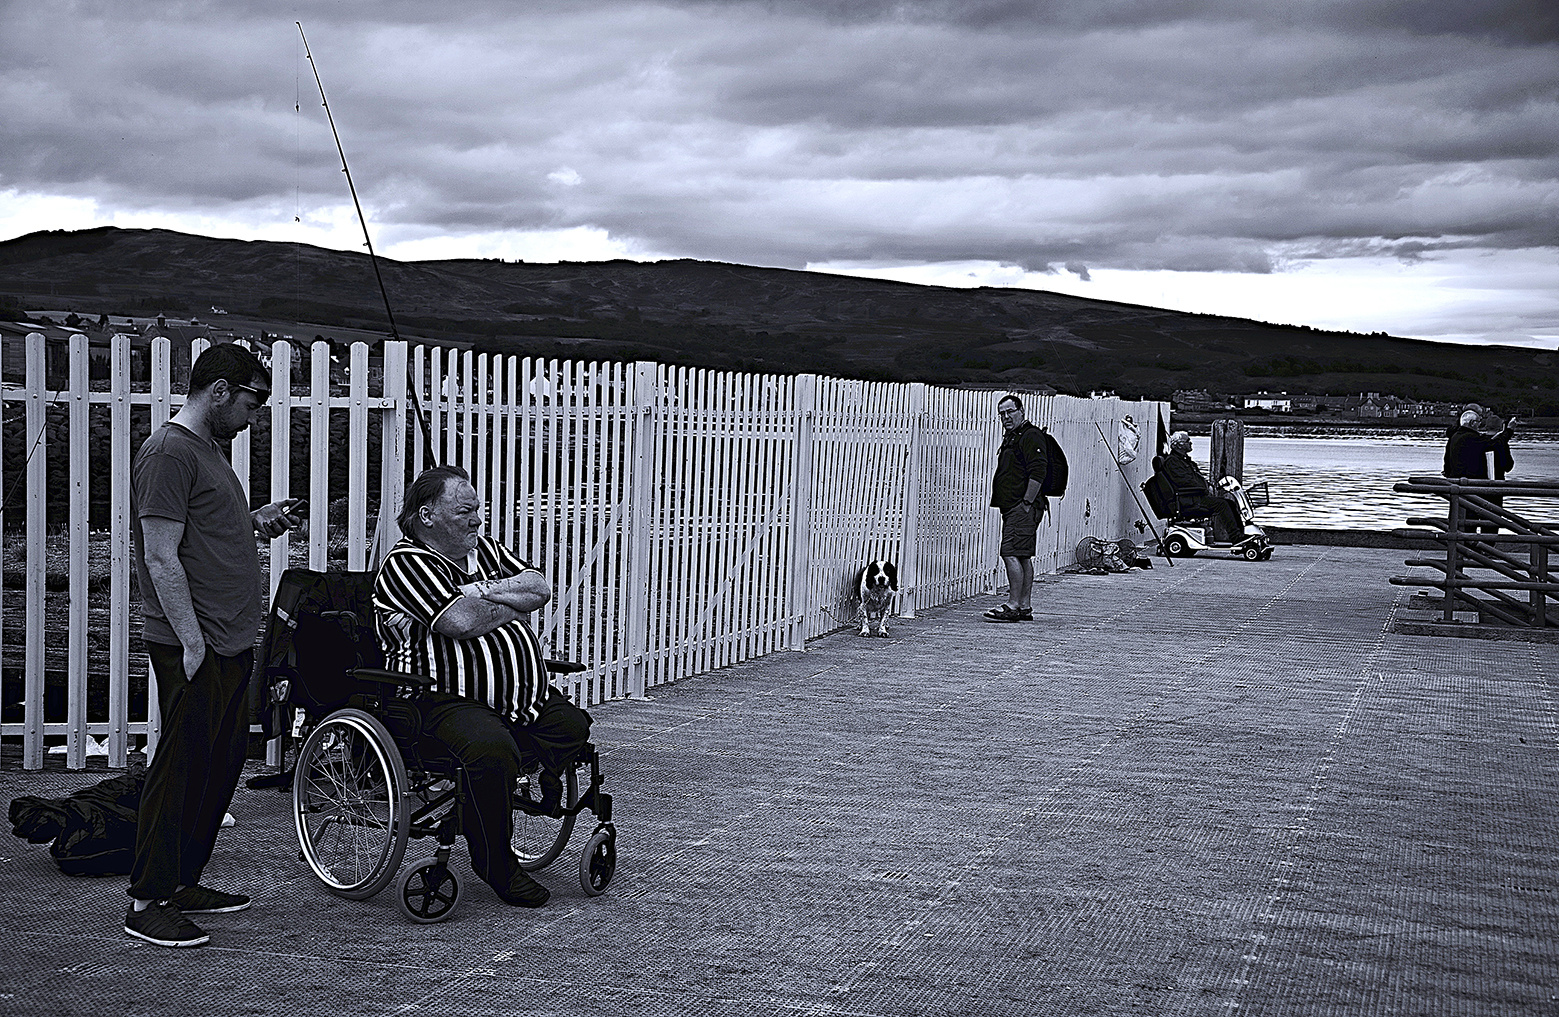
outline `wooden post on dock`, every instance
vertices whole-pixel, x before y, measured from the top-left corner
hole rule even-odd
[[[1243,483],[1243,448],[1244,438],[1243,423],[1236,419],[1213,420],[1211,427],[1211,447],[1208,479],[1214,483],[1227,475]]]

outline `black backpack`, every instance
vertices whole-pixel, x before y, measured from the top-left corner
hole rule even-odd
[[[1041,486],[1041,494],[1048,497],[1063,497],[1067,486],[1069,468],[1065,454],[1056,439],[1044,427],[1038,427],[1047,459],[1046,474]],[[1021,442],[1016,447],[1017,455],[1027,468],[1026,459],[1023,454]],[[1027,427],[1037,427],[1030,422]]]
[[[318,572],[293,567],[282,574],[274,599],[258,664],[268,702],[261,714],[261,728],[268,740],[284,732],[289,715],[288,704],[298,706],[317,718],[345,704],[360,686],[349,672],[358,667],[382,668],[383,660],[371,622],[374,572]],[[275,700],[275,685],[284,678],[289,683],[286,701]]]
[[[1041,487],[1041,493],[1048,497],[1064,497],[1068,481],[1069,467],[1065,454],[1057,440],[1044,428],[1040,426],[1039,430],[1048,461],[1046,475]]]

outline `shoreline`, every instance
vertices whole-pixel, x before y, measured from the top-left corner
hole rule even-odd
[[[1342,432],[1357,430],[1400,430],[1443,429],[1455,425],[1456,419],[1448,417],[1410,418],[1374,418],[1340,417],[1328,415],[1258,414],[1232,412],[1215,412],[1171,411],[1169,430],[1186,430],[1191,433],[1204,436],[1209,433],[1212,421],[1233,419],[1248,427],[1295,427]],[[1521,428],[1538,431],[1559,430],[1559,417],[1520,417],[1517,425]]]
[[[1432,538],[1419,539],[1400,536],[1389,530],[1332,529],[1297,527],[1263,526],[1273,543],[1279,545],[1304,545],[1373,548],[1387,548],[1407,550],[1436,550],[1443,546]]]

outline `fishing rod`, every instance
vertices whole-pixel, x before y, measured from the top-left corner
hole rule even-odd
[[[368,226],[355,186],[319,73],[300,21],[295,23],[299,30],[307,60],[310,64],[333,137],[364,237],[366,246],[385,308],[391,338],[401,342],[387,290],[373,246]],[[408,389],[430,461],[433,465],[438,466],[438,454],[432,438],[431,428],[418,394],[415,379],[409,379]]]
[[[1164,538],[1159,534],[1153,520],[1153,514],[1144,508],[1130,479],[1125,473],[1124,468],[1100,426],[1096,420],[1095,425],[1105,447],[1137,505],[1147,522],[1162,551]],[[1174,566],[1174,559],[1165,551],[1165,556],[1171,566]]]

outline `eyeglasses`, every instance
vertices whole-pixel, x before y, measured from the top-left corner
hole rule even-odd
[[[254,395],[259,402],[263,403],[269,400],[270,394],[269,390],[263,391],[250,385],[236,384],[232,387],[249,392]]]

